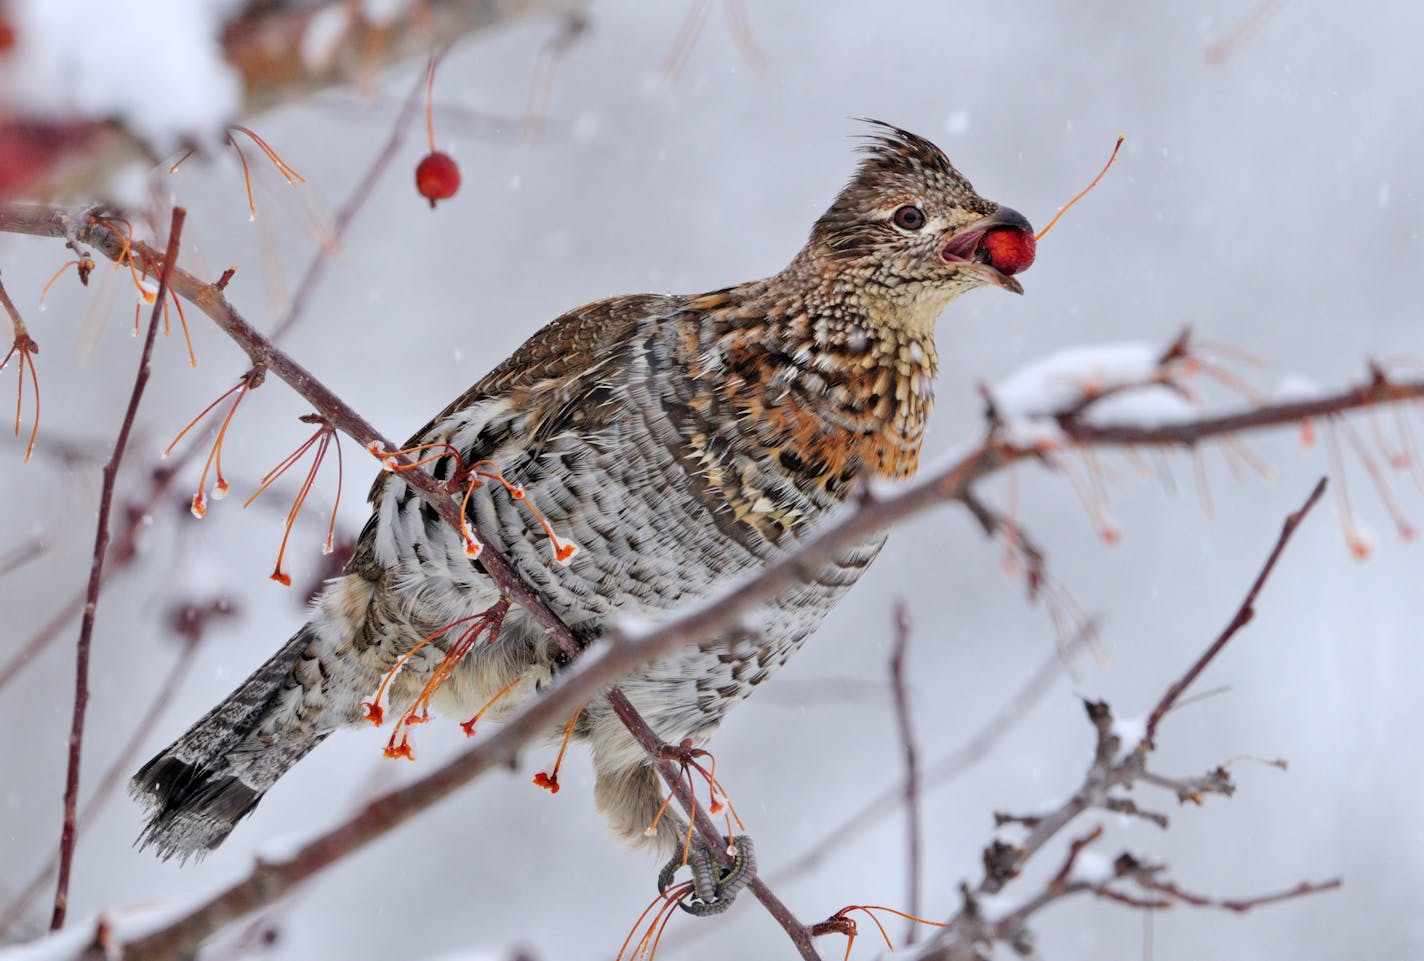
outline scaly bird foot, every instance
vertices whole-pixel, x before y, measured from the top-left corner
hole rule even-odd
[[[685,857],[673,856],[661,870],[657,880],[659,891],[665,894],[672,885],[675,874],[684,863],[691,869],[693,890],[691,899],[680,902],[679,906],[687,913],[703,917],[719,914],[727,910],[741,891],[757,876],[757,866],[754,844],[749,836],[739,835],[728,840],[728,849],[733,859],[731,866],[723,870],[719,859],[712,854],[701,839],[695,839]]]

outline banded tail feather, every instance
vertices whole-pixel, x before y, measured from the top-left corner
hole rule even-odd
[[[153,848],[162,859],[200,857],[219,845],[276,781],[331,732],[303,722],[283,695],[297,685],[293,672],[299,659],[316,637],[310,624],[305,626],[226,698],[172,744],[144,765],[130,781],[130,793],[149,809],[150,819],[136,843],[142,848]]]

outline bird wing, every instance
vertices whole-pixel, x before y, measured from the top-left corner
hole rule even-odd
[[[602,376],[600,370],[631,337],[641,321],[678,313],[685,299],[663,295],[631,295],[592,302],[563,314],[536,332],[513,353],[433,417],[402,446],[407,449],[423,444],[450,442],[450,425],[465,411],[487,401],[502,398],[519,405],[531,404],[541,410],[531,411],[534,423],[543,423],[567,414],[572,403]],[[468,464],[493,454],[478,443],[472,450],[461,451]],[[373,484],[368,499],[375,504],[389,474],[381,473]]]

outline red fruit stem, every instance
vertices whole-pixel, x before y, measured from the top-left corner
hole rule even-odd
[[[1098,184],[1116,160],[1120,148],[1125,139],[1125,135],[1119,135],[1109,159],[1097,176],[1065,205],[1057,213],[1044,228],[1035,235],[1035,241],[1041,240],[1052,228],[1063,215]]]

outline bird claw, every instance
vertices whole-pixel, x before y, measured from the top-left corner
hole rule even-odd
[[[705,917],[720,914],[728,909],[741,891],[757,876],[757,865],[754,844],[749,836],[739,835],[728,840],[734,862],[723,872],[718,860],[700,839],[695,840],[684,859],[675,855],[667,862],[659,873],[657,881],[659,892],[665,894],[672,885],[676,872],[685,862],[691,871],[693,890],[689,899],[678,902],[682,910],[695,916]]]

